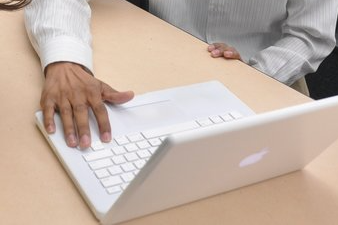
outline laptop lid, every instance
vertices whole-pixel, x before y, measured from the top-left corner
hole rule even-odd
[[[338,138],[338,96],[326,99],[249,117],[233,122],[181,133],[170,136],[160,148],[152,157],[124,192],[102,220],[102,224],[113,224],[183,204],[278,176],[301,169],[315,158]]]

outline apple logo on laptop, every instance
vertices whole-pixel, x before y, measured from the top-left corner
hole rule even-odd
[[[241,161],[239,165],[241,168],[244,167],[254,164],[260,161],[269,151],[268,147],[264,148],[258,152],[252,154],[242,160]]]

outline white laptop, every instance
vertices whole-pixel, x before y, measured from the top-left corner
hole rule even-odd
[[[98,129],[92,114],[90,118],[90,124],[93,143],[90,149],[80,150],[67,147],[64,139],[62,126],[59,116],[55,116],[57,130],[55,134],[49,136],[43,128],[42,115],[40,111],[36,113],[37,124],[95,215],[102,224],[114,224],[200,199],[301,169],[317,156],[338,138],[338,96],[297,106],[257,115],[218,81],[203,83],[157,91],[137,96],[130,102],[119,106],[107,105],[114,140],[108,144],[99,142]]]

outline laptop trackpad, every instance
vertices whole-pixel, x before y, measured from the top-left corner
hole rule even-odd
[[[157,101],[140,102],[136,101],[131,104],[126,104],[122,106],[110,106],[111,112],[110,118],[113,132],[114,134],[114,130],[124,133],[128,133],[133,132],[140,131],[157,127],[165,126],[181,122],[188,120],[188,116],[171,100],[161,100]]]

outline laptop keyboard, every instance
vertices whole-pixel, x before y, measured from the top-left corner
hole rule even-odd
[[[137,133],[134,133],[122,136],[114,137],[111,143],[105,144],[98,141],[92,143],[90,152],[83,155],[84,159],[97,178],[105,189],[108,194],[114,194],[122,192],[134,178],[147,161],[167,136],[174,133],[195,129],[200,127],[204,127],[231,121],[244,117],[239,113],[235,111],[221,115],[218,115],[194,121],[187,122],[161,128],[149,130]]]

